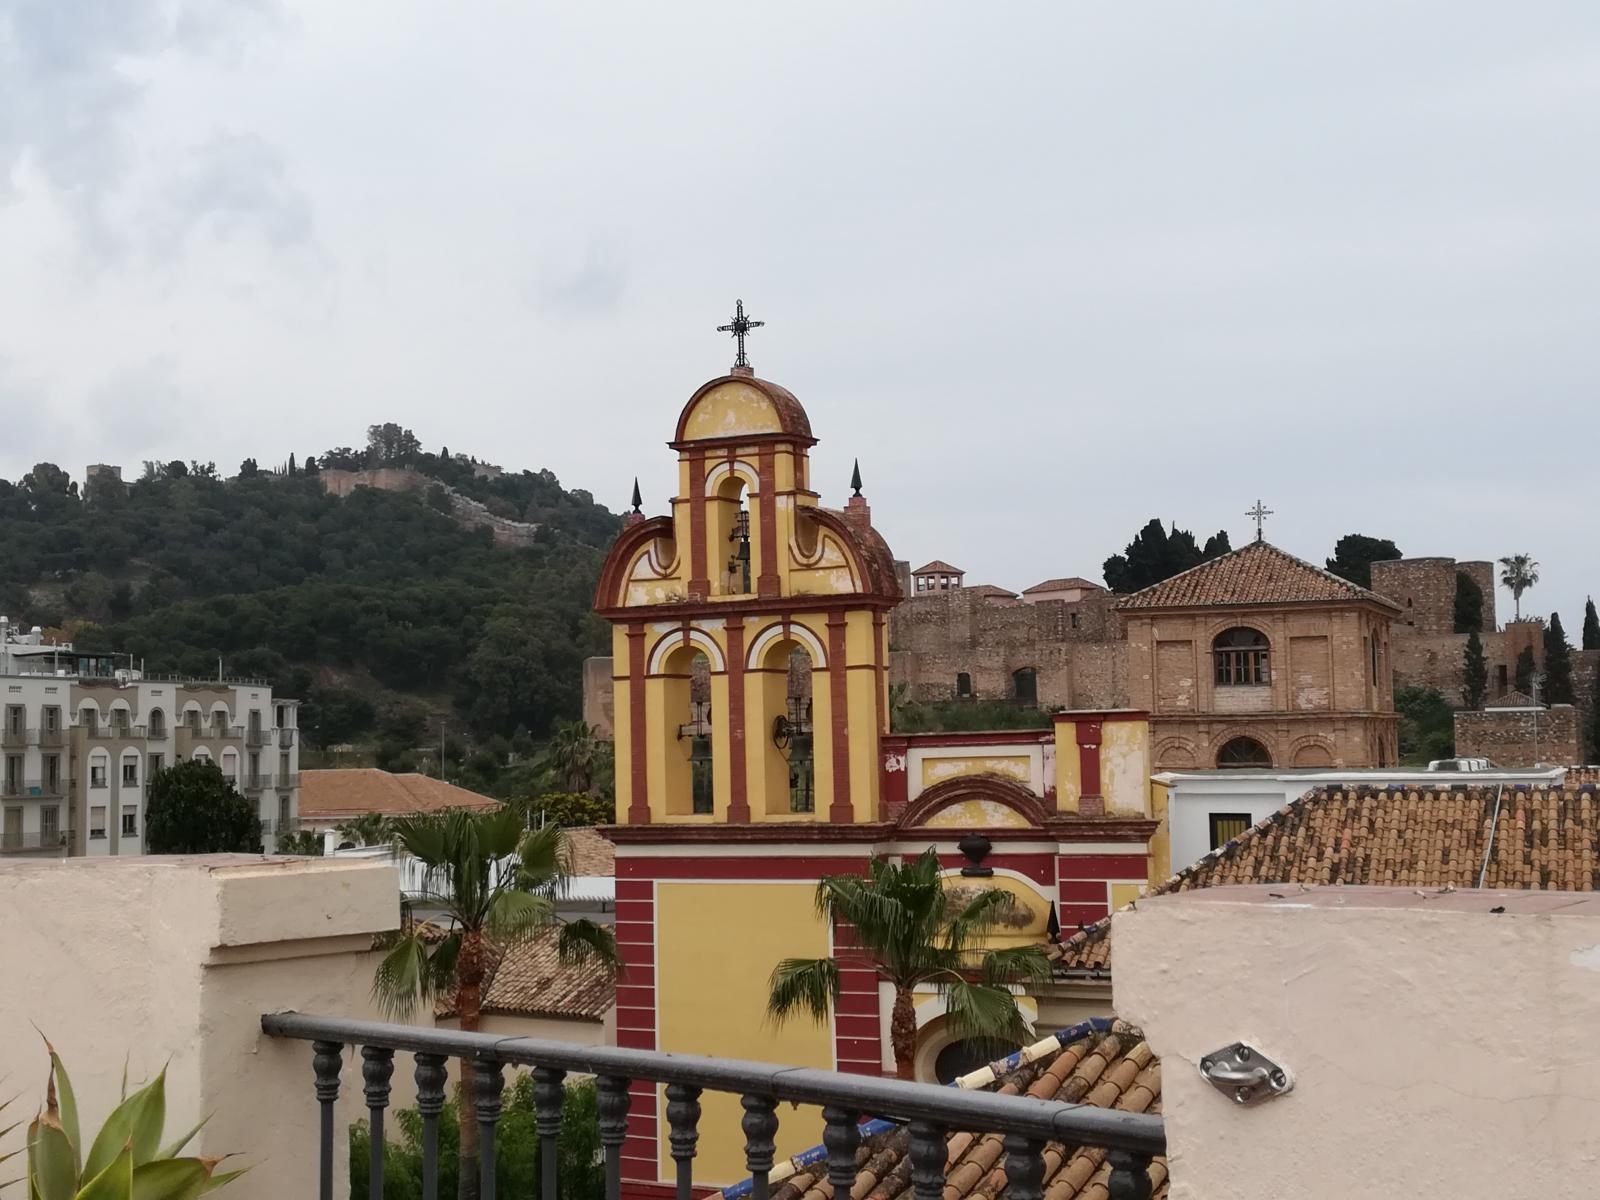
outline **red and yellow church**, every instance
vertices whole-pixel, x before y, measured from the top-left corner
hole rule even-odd
[[[833,954],[835,932],[816,914],[812,894],[821,876],[864,870],[871,856],[915,855],[933,845],[953,877],[982,860],[984,883],[1011,891],[1015,916],[1001,936],[1015,943],[1044,942],[1105,915],[1166,870],[1159,817],[1151,808],[1148,722],[1142,712],[1060,712],[1050,730],[896,735],[890,732],[887,615],[901,597],[889,548],[874,528],[858,477],[843,509],[825,508],[812,485],[808,452],[817,442],[799,399],[746,366],[741,343],[738,366],[695,390],[681,411],[670,446],[678,455],[678,490],[669,515],[647,518],[636,508],[606,560],[596,610],[613,625],[617,825],[616,933],[624,965],[617,988],[618,1045],[890,1075],[887,1002],[871,963],[841,956],[842,997],[828,1026],[767,1021],[768,977],[779,959]],[[665,1195],[672,1172],[662,1096],[649,1084],[634,1085],[624,1175],[631,1195]],[[706,1094],[698,1174],[709,1182],[734,1181],[744,1173],[737,1097]],[[951,1042],[940,999],[931,992],[918,1007],[918,1072],[931,1080]],[[1020,1001],[1041,1029],[1054,1029],[1090,1013],[1065,985]],[[784,1113],[778,1153],[792,1154],[819,1141],[820,1121],[811,1113]]]

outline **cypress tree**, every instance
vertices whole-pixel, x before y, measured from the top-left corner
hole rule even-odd
[[[1481,587],[1466,572],[1457,572],[1453,616],[1453,632],[1458,633],[1476,631],[1482,627],[1483,595]]]
[[[295,455],[291,452],[287,466],[287,474],[293,477],[296,473],[296,462]]]
[[[1464,652],[1462,693],[1464,706],[1470,710],[1481,709],[1487,696],[1488,678],[1488,668],[1480,636],[1474,629],[1469,635]]]
[[[1597,673],[1592,697],[1588,727],[1588,763],[1600,763],[1600,673]]]
[[[1525,695],[1531,695],[1533,678],[1536,668],[1535,658],[1531,647],[1524,647],[1517,657],[1515,664],[1515,689]]]
[[[1551,704],[1570,704],[1574,702],[1574,695],[1571,666],[1571,648],[1565,636],[1559,614],[1552,612],[1550,622],[1544,631],[1545,669],[1544,702]]]
[[[1593,598],[1589,597],[1586,603],[1585,614],[1582,630],[1582,649],[1587,650],[1600,649],[1600,617],[1597,613]]]

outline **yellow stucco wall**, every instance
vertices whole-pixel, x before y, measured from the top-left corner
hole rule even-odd
[[[835,1064],[830,1030],[803,1018],[776,1027],[763,1019],[770,971],[783,957],[823,957],[829,953],[828,931],[813,909],[814,885],[807,883],[658,883],[656,897],[657,961],[657,1015],[660,1050],[712,1055],[831,1069]],[[702,1098],[697,1183],[730,1184],[745,1176],[739,1098],[709,1091]],[[782,1108],[777,1151],[781,1159],[821,1142],[821,1118],[815,1110]],[[661,1178],[673,1178],[664,1095],[658,1099]]]
[[[1122,815],[1143,816],[1147,811],[1150,769],[1149,725],[1147,720],[1142,718],[1135,720],[1107,720],[1102,725],[1102,742],[1100,752],[1102,790],[1105,800],[1106,812]]]
[[[1032,759],[1026,755],[975,755],[968,756],[930,756],[922,758],[921,787],[925,789],[952,779],[980,775],[999,775],[1027,785],[1032,781]]]
[[[1075,740],[1075,727],[1070,722],[1059,720],[1055,724],[1055,757],[1057,800],[1057,810],[1061,812],[1079,812],[1082,790],[1080,757]]]
[[[1172,875],[1170,846],[1171,838],[1169,810],[1169,788],[1165,785],[1151,781],[1150,786],[1151,817],[1161,822],[1160,827],[1149,843],[1149,864],[1150,868],[1149,883],[1154,888]]]
[[[731,380],[707,392],[695,406],[685,424],[684,435],[689,440],[733,437],[744,434],[780,432],[782,426],[772,402],[761,390],[745,383]]]

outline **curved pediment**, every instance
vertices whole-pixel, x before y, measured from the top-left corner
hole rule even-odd
[[[1032,791],[1010,778],[989,773],[955,778],[928,788],[905,808],[896,824],[901,831],[916,829],[946,829],[966,832],[1003,829],[1041,830],[1048,816],[1042,801]]]

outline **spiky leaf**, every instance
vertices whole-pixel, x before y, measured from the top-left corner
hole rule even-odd
[[[59,1121],[73,1149],[74,1174],[75,1178],[81,1167],[82,1142],[80,1132],[77,1104],[74,1091],[64,1064],[54,1047],[46,1037],[45,1042],[52,1066],[51,1093],[59,1099]]]
[[[39,1115],[29,1126],[27,1155],[30,1190],[36,1193],[39,1200],[72,1200],[77,1186],[73,1149],[57,1118],[48,1112]]]
[[[155,1159],[172,1159],[177,1157],[178,1155],[209,1121],[210,1113],[199,1121],[188,1131],[159,1152]]]
[[[91,1177],[77,1194],[76,1200],[131,1200],[134,1165],[132,1143],[130,1139],[103,1169]]]
[[[134,1157],[140,1162],[149,1161],[157,1154],[165,1113],[164,1082],[165,1072],[164,1068],[155,1080],[126,1098],[106,1120],[84,1161],[83,1174],[91,1178],[97,1177],[115,1159],[125,1145],[131,1144]]]
[[[213,1175],[216,1161],[197,1158],[171,1158],[158,1160],[135,1166],[132,1179],[132,1200],[193,1200],[204,1192]]]

